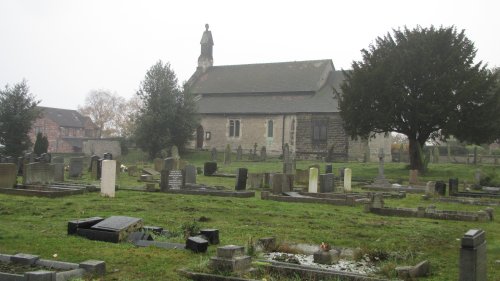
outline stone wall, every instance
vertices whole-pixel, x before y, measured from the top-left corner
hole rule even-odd
[[[83,140],[83,152],[86,156],[97,155],[101,156],[105,153],[110,152],[113,156],[113,160],[122,155],[121,154],[121,149],[120,142],[115,140],[96,139]]]
[[[295,146],[290,144],[290,135],[292,120],[296,117],[293,115],[203,115],[201,122],[204,132],[203,149],[210,149],[215,147],[222,152],[228,143],[234,151],[240,144],[243,149],[244,154],[249,153],[249,150],[254,148],[256,142],[258,146],[257,150],[260,151],[262,146],[266,146],[267,153],[273,155],[278,155],[282,153],[283,130],[283,124],[285,125],[284,136],[285,143],[289,143],[291,152]],[[240,120],[240,133],[239,137],[229,137],[229,120]],[[273,138],[267,136],[268,130],[267,126],[269,120],[273,120]],[[194,148],[196,139],[189,146]]]
[[[303,113],[301,114],[297,114],[296,142],[296,153],[298,158],[307,159],[327,156],[329,149],[333,147],[333,153],[335,161],[343,161],[347,160],[348,146],[348,138],[343,128],[343,122],[339,113],[324,113],[320,114]],[[326,142],[313,142],[312,133],[312,122],[317,119],[324,119],[327,123],[327,138]]]

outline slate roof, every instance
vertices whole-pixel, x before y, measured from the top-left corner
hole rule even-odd
[[[320,113],[331,112],[338,112],[338,101],[334,94],[334,89],[340,92],[340,85],[344,79],[342,71],[335,71],[331,60],[274,63],[221,66],[214,66],[195,80],[190,89],[191,93],[197,95],[198,112],[202,114],[271,114],[316,112]]]
[[[42,107],[38,107],[42,109],[42,115],[52,120],[58,124],[62,127],[84,128],[86,117],[81,114],[75,110],[63,109],[58,108]]]

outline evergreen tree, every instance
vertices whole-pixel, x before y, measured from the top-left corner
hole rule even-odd
[[[11,87],[7,84],[4,89],[0,91],[0,143],[5,145],[4,153],[10,156],[17,157],[21,156],[24,151],[32,147],[31,141],[28,135],[33,123],[40,115],[41,111],[37,106],[39,102],[35,98],[29,91],[29,87],[24,79],[23,81]]]
[[[143,150],[148,152],[150,158],[160,157],[161,151],[175,144],[181,149],[193,136],[193,132],[197,125],[196,113],[194,102],[190,96],[185,94],[179,87],[177,78],[169,63],[164,63],[160,60],[147,71],[145,78],[136,94],[140,97],[142,106],[139,111],[136,121],[135,138],[136,144]]]
[[[407,136],[409,141],[410,167],[422,171],[424,158],[421,152],[424,145],[429,139],[444,139],[451,135],[462,141],[478,143],[491,141],[498,138],[500,119],[500,91],[496,81],[497,76],[480,63],[474,63],[476,52],[474,45],[465,35],[464,31],[458,32],[455,27],[427,28],[418,27],[412,30],[407,28],[396,30],[376,39],[375,44],[362,51],[363,56],[361,61],[353,61],[351,71],[344,71],[346,79],[343,83],[339,103],[346,130],[352,137],[362,136],[366,137],[378,133],[398,132]]]
[[[36,136],[35,142],[33,150],[36,155],[41,155],[43,152],[43,134],[40,132],[38,132]]]

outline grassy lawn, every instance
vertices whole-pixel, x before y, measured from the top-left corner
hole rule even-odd
[[[498,221],[488,222],[466,222],[411,218],[387,217],[364,213],[362,206],[348,207],[317,204],[287,203],[261,200],[259,191],[255,198],[244,199],[203,196],[178,195],[119,190],[115,198],[104,198],[96,193],[53,199],[4,195],[0,194],[0,253],[12,254],[21,252],[39,255],[43,258],[50,259],[56,254],[58,260],[80,262],[89,259],[106,260],[107,274],[104,280],[184,280],[175,272],[182,267],[198,267],[206,263],[210,256],[215,255],[215,247],[211,246],[206,254],[194,254],[186,251],[158,249],[153,247],[137,248],[127,243],[115,244],[88,240],[80,237],[66,235],[66,224],[68,220],[97,216],[122,215],[143,218],[146,225],[157,225],[178,233],[182,224],[205,218],[199,225],[204,228],[217,228],[220,232],[221,245],[229,244],[246,245],[249,239],[256,240],[261,237],[276,236],[279,241],[316,244],[327,242],[336,247],[360,248],[369,251],[399,252],[382,264],[389,274],[395,265],[412,265],[427,258],[431,263],[432,276],[423,280],[457,280],[460,242],[460,238],[470,228],[479,228],[486,231],[488,247],[488,280],[500,280],[500,266],[494,261],[500,259],[500,225]],[[461,181],[472,182],[476,166],[445,164],[431,164],[429,172],[421,180],[446,180],[451,177],[458,177]],[[420,195],[408,195],[406,199],[386,199],[386,206],[413,207],[434,204],[440,209],[476,211],[486,207],[421,201]],[[218,167],[225,172],[232,172],[239,167],[247,167],[250,172],[265,171],[281,171],[281,163],[277,158],[264,162],[234,162],[230,165]],[[374,163],[334,163],[334,172],[340,167],[349,167],[353,169],[353,177],[369,180],[376,177],[378,165]],[[393,181],[405,182],[409,176],[404,164],[388,163],[385,169],[387,177]],[[200,175],[197,182],[234,188],[235,179],[206,177]],[[209,158],[209,153],[192,153],[182,156],[199,167]],[[122,173],[116,183],[121,187],[132,187],[145,185]],[[297,168],[307,168],[313,161],[298,161]],[[497,172],[493,166],[482,166],[482,170],[492,174]],[[171,240],[175,242],[182,242],[181,237]],[[495,207],[495,215],[500,211],[500,207]],[[123,163],[132,164],[124,158]]]

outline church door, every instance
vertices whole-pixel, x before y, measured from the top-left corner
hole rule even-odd
[[[204,130],[202,126],[201,125],[197,127],[196,134],[196,148],[199,149],[203,148],[204,134]]]

